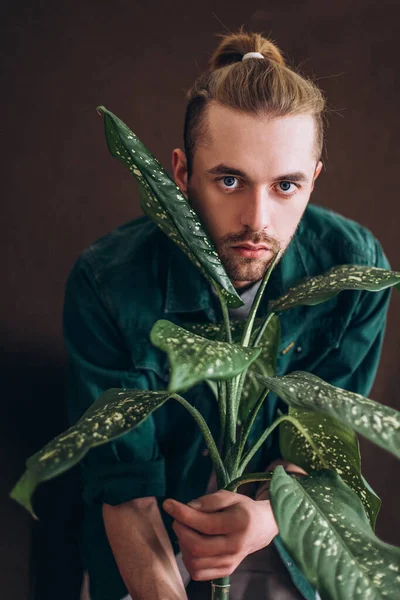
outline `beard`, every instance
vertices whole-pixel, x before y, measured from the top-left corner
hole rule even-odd
[[[216,248],[221,261],[231,281],[240,282],[256,282],[262,278],[266,270],[273,260],[278,251],[282,249],[282,245],[279,240],[270,236],[265,233],[252,233],[245,230],[243,233],[226,235],[217,242]],[[232,246],[249,243],[255,245],[267,245],[269,249],[265,258],[249,258],[238,255]],[[279,260],[281,259],[283,252],[282,253]]]
[[[265,272],[273,261],[277,253],[281,251],[279,258],[275,265],[279,263],[290,244],[300,224],[304,211],[303,211],[295,230],[287,243],[282,242],[276,238],[271,236],[264,232],[256,233],[246,230],[241,233],[235,234],[228,234],[222,237],[216,244],[217,252],[224,267],[229,277],[232,282],[241,282],[254,283],[263,278]],[[239,256],[231,246],[240,244],[247,243],[255,245],[266,245],[269,249],[265,258],[248,258]]]

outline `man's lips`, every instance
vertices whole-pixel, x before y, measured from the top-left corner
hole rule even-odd
[[[232,246],[232,247],[239,255],[248,258],[261,258],[269,249],[266,245],[257,245],[259,246],[254,245],[242,244],[244,245]]]

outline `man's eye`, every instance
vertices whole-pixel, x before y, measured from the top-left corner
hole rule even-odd
[[[222,187],[226,186],[225,189],[237,189],[237,186],[234,187],[235,180],[237,183],[238,181],[238,179],[236,177],[232,176],[225,176],[223,177],[222,177],[217,180],[219,184],[220,183],[223,182],[224,186]]]
[[[287,195],[291,195],[291,193],[293,193],[298,186],[295,184],[291,182],[287,181],[282,181],[278,183],[279,187],[278,191],[283,193]],[[291,188],[293,185],[295,189]]]

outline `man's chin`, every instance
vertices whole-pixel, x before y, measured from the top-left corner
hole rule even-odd
[[[249,263],[245,264],[224,264],[225,269],[231,281],[244,284],[254,283],[262,279],[266,270],[271,263],[273,259],[266,261],[255,261],[251,259],[247,259]]]

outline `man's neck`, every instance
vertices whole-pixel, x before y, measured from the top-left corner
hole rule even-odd
[[[261,279],[255,282],[251,282],[237,290],[237,291],[245,305],[236,309],[229,309],[229,313],[232,318],[241,320],[245,320],[248,316],[254,299],[262,280]]]
[[[256,281],[245,282],[243,286],[243,282],[240,282],[242,285],[239,286],[234,284],[234,282],[232,282],[238,294],[241,295],[254,286],[259,286],[261,282],[261,279]]]

